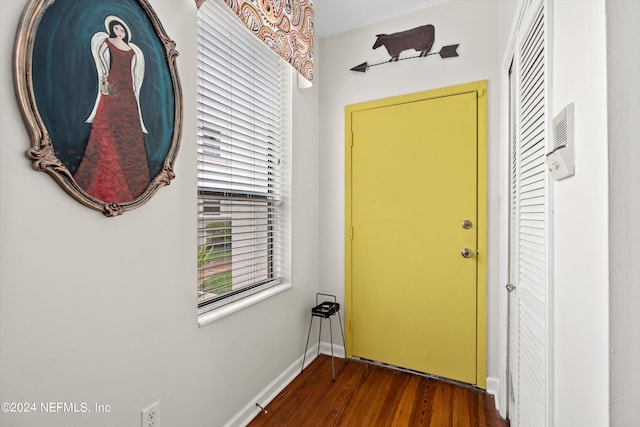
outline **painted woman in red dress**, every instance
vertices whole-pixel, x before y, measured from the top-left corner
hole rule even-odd
[[[125,22],[114,16],[108,16],[105,21],[105,26],[110,33],[98,32],[91,39],[92,50],[98,73],[99,88],[94,108],[86,122],[92,124],[84,155],[79,166],[74,175],[75,182],[88,194],[98,200],[109,203],[121,203],[134,200],[143,193],[150,183],[150,177],[143,135],[147,131],[143,122],[139,104],[140,87],[144,77],[144,57],[140,49],[129,41],[131,33]]]

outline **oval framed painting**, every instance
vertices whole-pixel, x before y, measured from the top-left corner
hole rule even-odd
[[[178,54],[174,43],[166,34],[158,18],[146,0],[30,0],[24,9],[16,36],[14,56],[14,76],[17,97],[31,138],[31,145],[26,154],[35,170],[48,172],[67,193],[84,205],[112,217],[140,206],[148,201],[160,187],[168,185],[174,177],[173,164],[178,151],[182,122],[182,96],[175,60]]]

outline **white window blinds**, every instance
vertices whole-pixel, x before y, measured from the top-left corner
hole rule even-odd
[[[279,283],[280,208],[281,194],[281,143],[283,136],[284,110],[282,61],[241,25],[238,19],[230,14],[214,1],[206,1],[199,10],[198,65],[198,291],[200,308],[214,308]]]

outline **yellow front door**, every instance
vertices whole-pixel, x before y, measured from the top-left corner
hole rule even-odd
[[[347,215],[349,228],[347,280],[349,333],[352,355],[478,385],[478,221],[478,90],[450,93],[425,93],[421,100],[414,97],[394,99],[391,104],[373,103],[348,108],[351,133],[349,155]]]

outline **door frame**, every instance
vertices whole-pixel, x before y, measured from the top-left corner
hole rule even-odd
[[[352,321],[352,239],[353,235],[352,216],[352,147],[353,143],[352,124],[352,114],[359,111],[385,107],[412,102],[422,101],[474,92],[477,93],[477,153],[477,204],[477,295],[476,318],[476,379],[475,386],[486,390],[486,322],[487,254],[487,90],[487,81],[483,80],[469,83],[387,98],[345,106],[345,260],[345,323],[346,357],[352,357],[352,340],[353,336]]]

